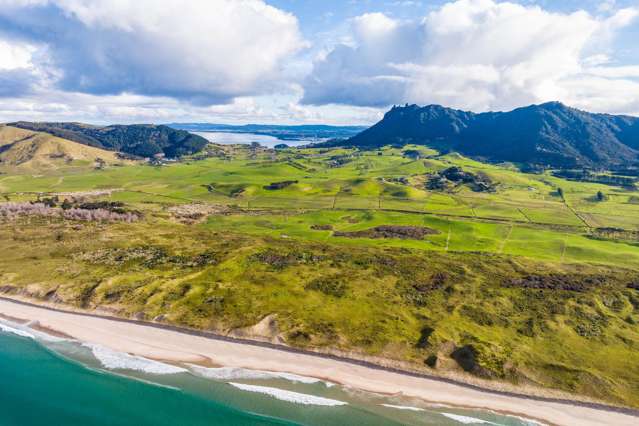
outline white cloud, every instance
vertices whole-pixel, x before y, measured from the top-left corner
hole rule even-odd
[[[67,92],[39,88],[20,97],[0,97],[0,122],[9,122],[21,120],[44,121],[76,121],[99,124],[113,124],[187,122],[203,122],[244,124],[249,123],[294,124],[314,123],[344,125],[369,124],[378,121],[381,117],[381,112],[373,108],[342,106],[308,106],[299,104],[300,92],[234,98],[232,102],[224,104],[205,106],[194,105],[184,101],[167,97],[150,97],[127,93],[116,95],[97,95]],[[2,75],[0,72],[0,94],[3,89]]]
[[[202,104],[225,103],[236,97],[268,92],[286,85],[283,79],[285,61],[307,44],[300,34],[296,17],[266,4],[263,0],[161,0],[0,0],[0,38],[12,44],[16,42],[38,47],[38,54],[30,58],[34,65],[58,76],[57,87],[67,91],[110,95],[128,92],[151,96],[168,96]]]
[[[353,20],[353,45],[339,45],[315,63],[314,70],[304,84],[306,92],[304,102],[311,104],[339,103],[366,106],[381,106],[402,102],[439,103],[460,108],[477,110],[506,109],[530,103],[558,100],[580,107],[603,110],[609,106],[616,111],[633,111],[639,98],[639,83],[627,78],[634,68],[612,68],[608,63],[612,61],[611,42],[617,32],[635,21],[639,13],[637,8],[621,9],[605,17],[594,16],[584,11],[569,13],[553,13],[539,7],[489,0],[457,0],[434,10],[418,21],[405,22],[380,14],[367,14]],[[625,95],[614,101],[604,101],[610,93]]]
[[[11,70],[23,68],[28,68],[32,66],[31,60],[34,49],[32,46],[18,43],[11,43],[0,39],[0,70]]]

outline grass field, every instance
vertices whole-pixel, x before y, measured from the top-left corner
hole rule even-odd
[[[100,308],[121,316],[158,320],[225,333],[252,326],[271,314],[277,318],[277,337],[290,345],[311,348],[329,347],[410,362],[417,368],[442,373],[464,371],[482,378],[551,387],[639,407],[639,240],[639,191],[623,188],[562,180],[549,174],[524,174],[513,166],[485,164],[454,154],[444,155],[422,148],[421,160],[406,159],[397,148],[366,151],[304,149],[276,151],[225,146],[226,157],[184,161],[165,166],[129,165],[98,170],[61,167],[35,172],[0,169],[0,191],[3,201],[23,202],[58,193],[79,197],[83,191],[115,190],[107,195],[87,197],[124,203],[127,209],[143,212],[145,218],[135,223],[91,223],[40,217],[0,218],[0,290],[91,309]],[[443,190],[426,190],[428,176],[454,166],[490,177],[496,188],[495,192],[473,192],[467,184]],[[424,238],[379,237],[369,231],[389,225],[429,230]],[[198,220],[182,220],[175,208],[213,208]],[[616,228],[615,234],[602,234],[601,228]],[[600,190],[606,200],[595,201]]]
[[[37,174],[0,174],[0,193],[8,200],[29,199],[39,193],[75,192],[117,188],[111,199],[130,203],[181,204],[199,202],[237,206],[247,210],[269,210],[276,216],[272,221],[293,235],[309,239],[326,238],[324,234],[307,232],[308,218],[318,217],[301,210],[320,211],[337,223],[345,211],[376,211],[374,224],[389,221],[403,223],[435,223],[444,234],[451,230],[450,250],[486,250],[562,260],[613,263],[631,263],[636,260],[637,246],[632,242],[593,241],[589,236],[597,228],[613,227],[633,232],[639,230],[639,202],[639,192],[616,187],[562,180],[547,174],[538,175],[521,173],[511,166],[483,164],[454,154],[439,156],[425,149],[426,159],[412,160],[404,158],[399,150],[388,148],[378,151],[355,153],[344,150],[323,151],[307,149],[273,153],[269,151],[252,152],[247,148],[231,148],[230,159],[213,158],[158,167],[142,165],[76,172],[63,169]],[[477,194],[464,185],[449,191],[427,191],[423,184],[423,176],[454,165],[469,171],[486,173],[497,185],[497,192]],[[251,216],[238,215],[217,221],[252,232],[274,235],[273,229],[263,227]],[[279,190],[264,189],[269,183],[293,180],[297,182]],[[347,163],[337,166],[331,165],[335,157],[351,154]],[[419,244],[424,248],[441,248],[435,240]],[[598,190],[606,194],[606,201],[594,201]],[[281,222],[292,215],[301,215],[297,226],[292,220]],[[557,195],[558,188],[563,189],[563,198]],[[519,236],[524,236],[525,243],[518,243]],[[502,236],[511,235],[507,242]]]

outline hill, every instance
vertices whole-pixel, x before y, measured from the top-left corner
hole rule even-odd
[[[0,126],[0,166],[4,167],[34,170],[54,169],[64,165],[71,166],[78,166],[83,165],[92,167],[97,163],[97,159],[106,164],[122,163],[116,153],[97,148],[84,145],[45,133],[31,131],[9,126]]]
[[[8,125],[18,128],[47,133],[72,141],[86,145],[112,151],[117,151],[141,157],[150,157],[157,154],[162,153],[168,157],[174,158],[195,153],[203,149],[209,143],[206,139],[182,130],[177,130],[167,126],[143,124],[139,125],[126,125],[96,126],[78,123],[30,122],[15,122]]]
[[[515,109],[509,112],[498,112],[476,113],[457,110],[437,105],[393,107],[378,124],[345,141],[332,141],[328,145],[336,146],[340,145],[371,148],[392,144],[413,144],[426,145],[446,151],[456,151],[466,155],[483,158],[492,161],[506,161],[562,168],[581,167],[606,168],[639,164],[639,118],[634,117],[590,113],[569,107],[557,102],[553,102]]]

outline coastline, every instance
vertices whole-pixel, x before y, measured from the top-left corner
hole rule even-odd
[[[10,318],[37,322],[38,329],[72,337],[83,342],[103,345],[111,349],[152,359],[176,363],[190,363],[280,372],[312,377],[379,394],[412,397],[433,403],[457,407],[488,410],[508,415],[521,416],[553,425],[633,425],[639,423],[639,410],[611,406],[592,402],[527,395],[490,389],[452,379],[381,366],[370,362],[337,355],[311,352],[265,342],[233,338],[207,332],[161,324],[143,322],[92,313],[42,305],[24,300],[0,297],[0,313]]]

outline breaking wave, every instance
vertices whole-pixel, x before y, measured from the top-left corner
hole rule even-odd
[[[8,325],[1,322],[0,323],[0,330],[6,333],[8,333],[27,338],[35,339],[36,337],[35,335],[27,331],[17,328]]]
[[[387,404],[380,404],[385,407],[397,409],[402,410],[412,411],[421,412],[428,411],[421,408],[406,406],[402,406]]]
[[[446,413],[428,410],[420,408],[408,406],[403,406],[387,404],[381,404],[382,406],[395,409],[411,411],[420,412],[428,412],[437,413],[442,415],[452,420],[459,422],[459,423],[472,425],[473,424],[486,424],[499,426],[499,424],[488,421],[472,417],[454,414],[450,413]]]
[[[188,365],[191,371],[197,375],[209,379],[225,381],[232,380],[258,380],[281,379],[287,380],[295,383],[308,384],[313,384],[323,382],[329,387],[334,384],[316,378],[281,372],[273,372],[240,368],[229,367],[213,368],[207,368],[191,364]]]
[[[91,350],[94,356],[101,364],[104,368],[115,370],[130,370],[159,375],[184,373],[189,370],[168,364],[129,354],[112,350],[101,345],[83,344]]]
[[[448,413],[440,413],[444,416],[448,418],[456,421],[463,424],[485,424],[498,425],[495,423],[484,420],[466,416],[459,415]]]
[[[245,391],[265,394],[280,400],[298,404],[306,405],[329,406],[338,406],[347,405],[346,402],[299,393],[275,388],[260,386],[242,384],[230,382],[229,384],[232,386]]]

